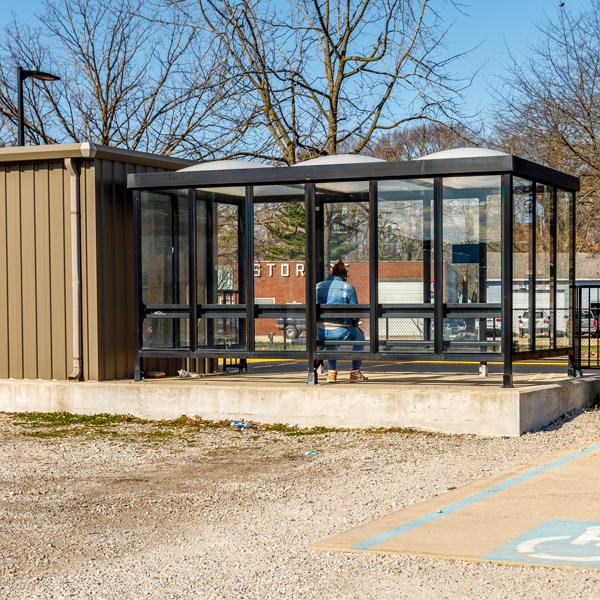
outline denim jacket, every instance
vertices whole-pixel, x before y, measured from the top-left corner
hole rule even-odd
[[[343,281],[340,277],[334,276],[329,276],[326,280],[317,284],[316,289],[316,300],[317,304],[358,304],[357,294],[353,286]],[[334,319],[328,318],[327,322],[343,325],[358,327],[359,319],[342,318]]]

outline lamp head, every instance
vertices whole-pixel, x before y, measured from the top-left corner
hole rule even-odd
[[[57,76],[50,73],[40,71],[38,67],[34,67],[30,70],[22,70],[22,80],[29,78],[42,80],[47,81],[57,81],[61,78]]]

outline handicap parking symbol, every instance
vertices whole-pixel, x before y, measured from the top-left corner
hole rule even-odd
[[[496,561],[506,561],[529,564],[542,564],[594,568],[600,568],[600,522],[579,521],[573,520],[551,519],[505,544],[496,550],[485,555],[481,559]]]

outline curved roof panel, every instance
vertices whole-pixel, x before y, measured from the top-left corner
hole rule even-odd
[[[240,160],[224,160],[222,161],[217,161],[203,162],[179,170],[178,172],[191,171],[220,171],[238,169],[271,168],[273,165],[266,165],[266,164]]]
[[[340,164],[367,163],[372,162],[386,162],[384,160],[372,157],[353,154],[339,154],[337,155],[333,155],[323,156],[298,163],[292,166],[320,166]]]
[[[472,158],[481,157],[502,156],[506,156],[506,153],[488,149],[468,147],[470,148],[459,148],[441,151],[421,157],[421,160],[450,159]]]

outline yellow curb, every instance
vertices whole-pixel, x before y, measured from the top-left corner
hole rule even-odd
[[[372,361],[364,360],[361,362],[368,364],[432,364],[465,365],[479,365],[480,361],[395,361]],[[536,363],[530,362],[518,362],[512,364],[520,365],[543,366],[553,365],[556,366],[568,366],[568,362],[540,362]],[[247,362],[257,363],[260,362],[307,362],[303,359],[247,359]],[[487,361],[487,365],[503,365],[503,362],[491,361]],[[339,360],[336,362],[347,363],[353,362],[349,360]]]

